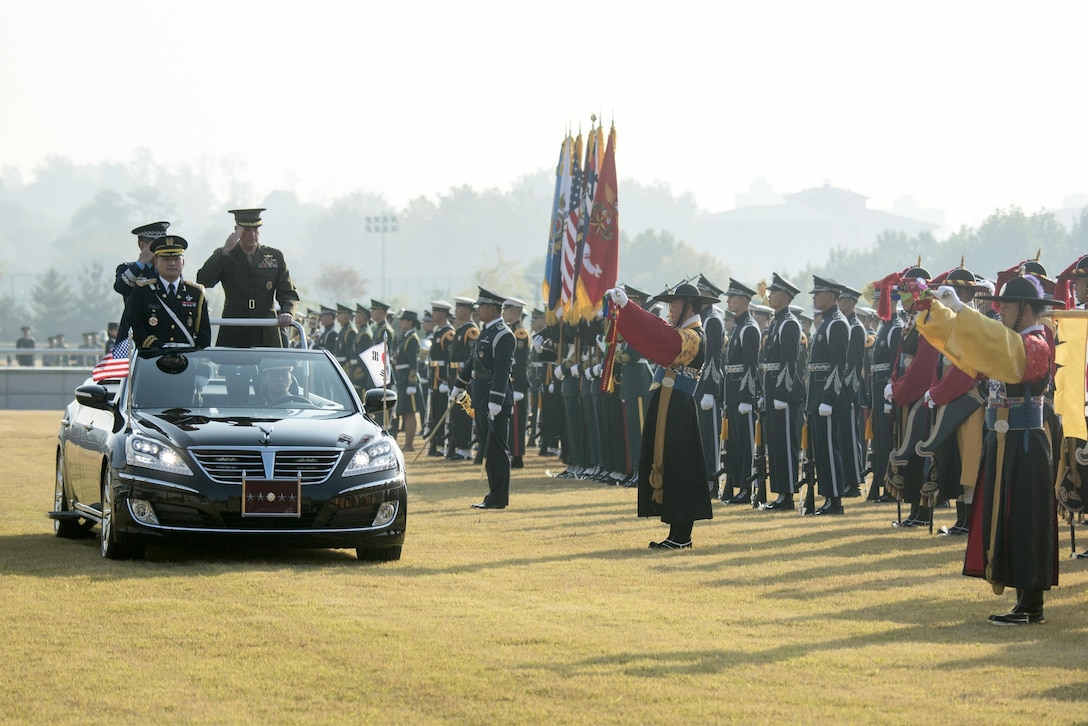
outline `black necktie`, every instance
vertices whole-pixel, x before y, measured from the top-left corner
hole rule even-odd
[[[172,300],[175,296],[175,283],[169,283],[168,288],[168,297]]]

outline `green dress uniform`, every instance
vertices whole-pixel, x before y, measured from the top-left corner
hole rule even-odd
[[[279,313],[293,314],[300,301],[282,252],[275,248],[258,245],[252,256],[248,258],[239,244],[225,254],[220,247],[216,249],[197,273],[197,282],[209,288],[222,282],[225,298],[222,318],[277,318],[275,303],[279,303]],[[280,347],[281,339],[278,328],[273,326],[261,327],[240,327],[222,326],[219,332],[216,345],[238,347]]]

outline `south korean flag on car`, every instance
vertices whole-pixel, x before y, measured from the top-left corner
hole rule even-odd
[[[388,358],[386,346],[384,341],[367,349],[359,354],[359,358],[366,367],[376,385],[387,387],[392,380],[392,370]]]

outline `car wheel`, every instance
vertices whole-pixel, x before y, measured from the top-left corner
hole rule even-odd
[[[56,457],[56,472],[55,491],[54,512],[68,512],[68,501],[64,476],[64,458],[59,448]],[[53,521],[55,536],[62,538],[77,538],[86,532],[87,524],[81,524],[79,519],[56,518]]]
[[[374,548],[357,548],[357,559],[360,561],[377,562],[394,561],[400,560],[402,552],[402,545],[397,546]]]
[[[144,555],[144,547],[119,542],[113,525],[114,499],[112,487],[112,474],[109,466],[105,466],[102,477],[102,511],[100,543],[102,556],[109,559],[119,560],[130,559],[142,559]]]

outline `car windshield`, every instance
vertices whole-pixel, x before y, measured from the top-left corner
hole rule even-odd
[[[173,352],[142,353],[134,368],[131,389],[133,410],[175,410],[179,413],[210,416],[241,416],[263,418],[282,418],[288,416],[320,417],[358,411],[358,404],[338,365],[322,352],[258,348],[221,350],[210,349]]]

